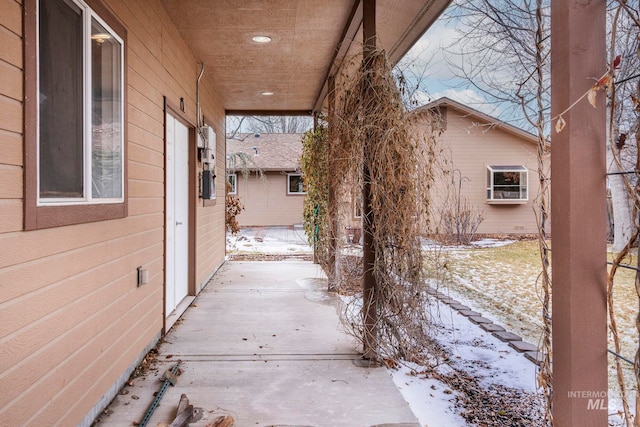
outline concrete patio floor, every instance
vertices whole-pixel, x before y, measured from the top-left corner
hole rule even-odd
[[[204,409],[203,419],[189,426],[206,426],[219,416],[227,414],[234,417],[236,426],[313,426],[317,427],[392,426],[421,427],[385,368],[357,367],[360,357],[358,345],[354,338],[344,333],[337,314],[338,298],[326,291],[326,277],[317,265],[303,261],[257,262],[236,262],[226,262],[168,334],[160,347],[155,370],[135,379],[120,392],[99,421],[99,426],[131,426],[140,421],[160,386],[162,373],[180,360],[182,373],[175,386],[168,388],[148,426],[172,422],[181,394],[186,394],[193,405]]]

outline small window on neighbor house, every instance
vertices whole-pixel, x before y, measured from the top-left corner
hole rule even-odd
[[[287,194],[306,194],[307,190],[302,174],[287,174]]]
[[[73,0],[39,0],[38,5],[38,161],[38,205],[58,205],[104,203],[122,203],[124,199],[124,175],[123,86],[124,41],[84,3]]]
[[[227,174],[227,181],[229,184],[229,189],[227,194],[234,195],[238,194],[237,193],[237,174],[233,173],[231,174]]]
[[[528,177],[528,170],[523,166],[492,166],[487,166],[487,201],[491,202],[510,203],[515,203],[528,200],[528,193],[527,189]]]

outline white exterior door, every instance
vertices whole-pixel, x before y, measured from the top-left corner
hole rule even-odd
[[[166,244],[165,289],[166,316],[168,317],[188,294],[188,232],[189,228],[188,217],[189,184],[188,175],[188,147],[189,133],[188,128],[174,117],[167,113],[166,122],[166,173],[167,177],[166,188]]]

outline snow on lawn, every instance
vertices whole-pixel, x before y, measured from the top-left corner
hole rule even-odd
[[[541,263],[537,241],[517,241],[505,246],[496,246],[477,248],[458,248],[447,251],[448,261],[448,276],[446,282],[440,285],[440,292],[449,295],[510,331],[522,336],[524,340],[538,345],[541,335],[542,291],[539,284],[539,275],[541,271]],[[622,353],[632,360],[637,344],[637,333],[633,321],[637,312],[637,301],[632,274],[625,270],[617,272],[615,300],[615,310],[623,346]],[[621,407],[621,400],[612,356],[609,356],[609,414],[615,414]],[[627,386],[635,390],[632,366],[623,363]],[[610,425],[621,425],[618,416],[610,415]],[[609,348],[614,348],[610,339]],[[633,393],[629,398],[633,402]]]
[[[427,373],[424,367],[409,363],[388,371],[422,425],[461,427],[472,425],[460,414],[473,404],[468,401],[465,409],[464,395],[453,387],[449,375],[453,370],[475,385],[472,394],[478,391],[501,394],[500,388],[516,395],[498,397],[496,401],[505,403],[503,409],[496,408],[497,419],[512,406],[520,405],[541,408],[545,405],[536,391],[536,366],[514,350],[447,306],[437,302],[433,307],[439,315],[434,330],[436,340],[450,358],[433,372]],[[441,247],[430,241],[423,242],[424,250],[443,251],[447,260],[447,278],[439,287],[439,291],[452,297],[531,343],[538,344],[540,333],[541,291],[538,285],[538,276],[541,269],[537,242],[491,239],[483,239],[464,247]],[[302,228],[243,228],[236,236],[227,235],[227,250],[229,254],[313,254]],[[630,307],[628,301],[637,301],[634,286],[624,286],[616,293],[616,303],[620,302],[618,323],[623,332],[623,353],[630,355],[635,341],[633,319],[638,306]],[[614,375],[610,375],[609,426],[622,425],[621,419],[613,414],[621,407]],[[356,246],[350,246],[348,250],[360,252]]]
[[[313,250],[306,239],[306,236],[302,228],[292,227],[247,227],[242,229],[235,235],[227,234],[227,252],[230,254],[280,254],[284,255],[299,254],[312,254]]]
[[[539,423],[542,413],[536,393],[536,366],[522,355],[445,305],[438,303],[431,308],[440,312],[434,329],[434,337],[449,356],[449,360],[436,368],[436,376],[423,372],[425,368],[414,364],[403,365],[397,370],[390,370],[391,376],[399,389],[420,421],[421,425],[462,427],[470,425],[460,414],[464,411],[472,409],[463,407],[464,397],[445,381],[437,380],[438,375],[446,376],[452,368],[476,380],[482,389],[489,390],[493,387],[507,388],[510,394],[520,394],[527,397],[520,402],[515,399],[502,408],[505,413],[514,410],[507,405],[520,406],[524,400],[531,406],[524,411],[537,413]],[[493,416],[497,423],[501,416],[498,409]]]

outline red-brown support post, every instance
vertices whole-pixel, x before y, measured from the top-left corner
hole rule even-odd
[[[551,160],[552,254],[552,281],[553,289],[552,310],[553,387],[552,410],[555,427],[592,426],[607,426],[607,377],[606,223],[605,196],[605,129],[606,123],[605,94],[600,91],[595,109],[584,99],[562,115],[567,125],[559,134],[553,131]],[[605,31],[605,0],[557,0],[551,2],[551,69],[552,117],[557,117],[585,93],[606,70]]]
[[[337,239],[338,234],[337,230],[338,224],[338,220],[337,216],[338,206],[336,194],[336,186],[335,179],[332,179],[328,189],[328,202],[326,215],[327,215],[329,228],[328,233],[328,244],[329,248],[328,253],[328,291],[335,291],[339,274],[336,253],[338,249]],[[329,133],[328,137],[331,141],[331,145],[335,143],[335,118],[336,101],[335,92],[335,76],[331,75],[328,81],[328,92],[329,126]],[[327,161],[331,163],[333,159],[329,157]]]
[[[317,249],[318,244],[317,239],[318,238],[317,233],[317,218],[314,214],[314,224],[313,222],[314,227],[313,248],[313,264],[319,264]],[[314,133],[317,132],[319,123],[318,117],[319,113],[317,111],[313,113],[313,129]]]
[[[369,140],[364,144],[363,189],[362,195],[363,205],[363,311],[364,334],[363,353],[364,358],[371,360],[376,359],[377,348],[377,310],[376,281],[374,273],[375,253],[373,242],[374,216],[371,207],[371,179],[369,167],[370,146],[376,142]],[[371,68],[371,57],[376,48],[376,0],[363,0],[363,36],[364,40],[363,55],[363,67],[367,73],[367,67]]]

